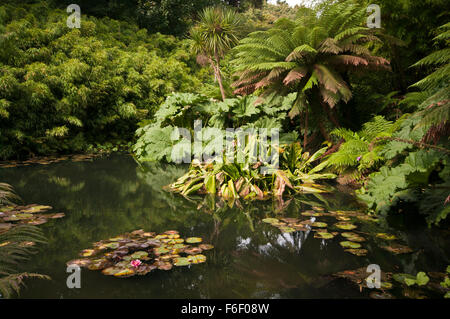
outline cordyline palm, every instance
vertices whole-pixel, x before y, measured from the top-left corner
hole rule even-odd
[[[223,7],[208,7],[202,12],[198,23],[191,29],[190,34],[191,38],[194,42],[193,49],[198,56],[198,62],[206,62],[210,64],[214,71],[215,76],[218,81],[223,101],[226,98],[221,75],[220,63],[227,51],[239,42],[238,36],[240,32],[241,20],[238,14],[231,9]]]
[[[346,1],[336,4],[331,4],[322,8],[320,13],[315,10],[304,8],[300,9],[297,20],[279,19],[274,27],[267,31],[254,32],[244,39],[235,47],[236,57],[233,61],[239,80],[233,84],[236,94],[249,94],[258,90],[264,93],[276,92],[282,94],[298,91],[298,96],[289,115],[292,118],[303,112],[305,116],[304,144],[307,145],[308,112],[313,114],[322,134],[327,140],[329,136],[323,124],[324,117],[329,119],[339,127],[334,108],[341,101],[348,102],[352,96],[348,83],[344,79],[349,71],[370,67],[380,67],[389,68],[389,63],[386,59],[373,55],[368,48],[368,44],[379,40],[364,24],[367,18],[366,7],[353,1]]]

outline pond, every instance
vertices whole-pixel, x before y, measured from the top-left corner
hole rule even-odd
[[[65,218],[53,220],[40,226],[48,240],[48,244],[42,247],[42,251],[20,266],[21,270],[49,275],[53,280],[30,280],[20,294],[20,298],[368,298],[370,291],[365,288],[361,293],[359,288],[346,280],[332,277],[333,273],[379,264],[382,271],[416,273],[420,271],[443,272],[449,263],[449,237],[446,230],[436,231],[427,229],[422,221],[405,225],[403,215],[380,222],[356,222],[359,234],[387,233],[396,235],[399,243],[409,246],[415,252],[396,256],[382,248],[383,240],[374,236],[368,236],[362,246],[369,251],[366,256],[355,256],[343,250],[339,243],[344,239],[339,235],[329,240],[314,238],[313,230],[284,233],[261,219],[272,217],[316,218],[300,215],[316,206],[329,211],[338,210],[347,211],[359,209],[359,205],[347,191],[338,189],[332,194],[299,196],[284,203],[284,210],[273,202],[247,204],[241,207],[223,205],[220,209],[210,210],[199,200],[189,200],[165,191],[161,188],[185,173],[186,167],[174,166],[154,166],[143,169],[128,155],[113,155],[106,158],[98,158],[90,162],[71,162],[0,169],[0,180],[13,185],[25,203],[36,203],[53,206],[53,212],[65,212]],[[183,267],[175,267],[169,271],[156,270],[146,275],[123,279],[107,276],[98,271],[81,270],[81,289],[68,289],[66,283],[66,263],[79,257],[81,251],[92,246],[92,243],[138,229],[160,233],[174,229],[183,237],[198,236],[215,247],[207,252],[207,263]],[[333,216],[317,217],[317,219],[330,225],[337,222]]]

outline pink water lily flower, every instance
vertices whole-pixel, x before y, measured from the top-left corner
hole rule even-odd
[[[131,261],[131,266],[134,266],[132,267],[137,268],[143,263],[138,259]]]

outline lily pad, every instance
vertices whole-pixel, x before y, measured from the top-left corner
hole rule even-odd
[[[401,254],[405,254],[412,253],[413,251],[410,247],[398,244],[392,244],[394,245],[380,247],[390,252],[395,255]]]
[[[77,259],[75,260],[70,261],[65,265],[69,266],[72,265],[76,265],[80,267],[87,267],[91,262],[91,260],[89,259]]]
[[[158,269],[167,271],[172,269],[173,265],[169,262],[163,261],[159,261],[154,264]]]
[[[281,230],[279,231],[282,231],[284,233],[291,233],[296,231],[297,230],[291,227],[282,226],[278,228]]]
[[[116,277],[124,278],[133,276],[135,273],[136,272],[132,269],[127,268],[122,270],[121,270],[115,273],[114,274],[115,278]]]
[[[169,252],[170,250],[164,247],[156,247],[158,248],[154,248],[154,252],[157,256],[158,255],[164,254]]]
[[[383,233],[379,233],[375,236],[378,238],[390,241],[393,240],[397,239],[398,238],[394,235]]]
[[[346,233],[342,233],[341,235],[346,238],[350,241],[355,242],[364,242],[366,239],[363,237],[358,235],[358,234],[352,232],[348,232]]]
[[[191,244],[198,243],[202,242],[202,238],[198,237],[190,237],[185,240],[187,242],[185,243]]]
[[[187,259],[188,259],[190,263],[195,264],[202,263],[206,262],[206,256],[205,256],[201,254],[197,254],[199,255],[188,256]]]
[[[361,248],[361,245],[358,243],[353,242],[349,241],[342,241],[344,242],[340,242],[340,245],[345,248],[356,249]]]
[[[397,274],[393,274],[393,279],[400,283],[405,284],[407,279],[411,280],[415,280],[416,278],[415,276],[408,274],[403,273],[399,273]]]
[[[336,220],[337,219],[341,221],[350,221],[351,219],[351,218],[344,216],[336,216]]]
[[[115,267],[110,267],[102,270],[102,274],[110,276],[113,276],[120,272],[124,270],[123,268]]]
[[[37,205],[28,208],[22,211],[26,213],[36,213],[46,211],[52,209],[52,207],[51,206]]]
[[[199,245],[199,248],[203,250],[210,250],[214,248],[214,246],[209,244],[203,244]]]
[[[318,217],[322,216],[322,214],[317,212],[311,211],[305,211],[307,212],[302,212],[301,215],[303,216]]]
[[[148,253],[143,251],[139,251],[134,253],[131,255],[131,258],[136,259],[142,259],[148,256]]]
[[[104,247],[111,249],[115,249],[119,248],[120,244],[116,242],[112,242],[114,243],[109,243],[104,245]]]
[[[88,257],[93,256],[96,252],[95,250],[91,249],[85,249],[87,250],[83,250],[81,254],[84,257]]]
[[[154,233],[147,233],[143,230],[137,230],[110,239],[105,241],[99,241],[93,244],[94,249],[86,249],[81,252],[81,255],[87,258],[71,261],[92,270],[102,270],[102,274],[113,276],[120,278],[125,278],[137,275],[145,275],[155,269],[166,270],[171,270],[175,262],[177,266],[204,263],[207,258],[201,254],[204,250],[209,250],[215,247],[206,243],[196,246],[192,245],[203,241],[201,237],[191,237],[186,240],[191,246],[184,244],[185,240],[181,238],[177,231],[168,231],[162,234],[156,235]],[[101,255],[97,257],[89,258],[96,255]],[[144,235],[151,234],[152,237]]]
[[[289,224],[295,224],[299,222],[299,219],[297,218],[281,218],[281,220]]]
[[[63,213],[56,213],[58,214],[54,214],[50,216],[50,218],[55,219],[57,219],[65,217],[65,214]]]
[[[335,237],[333,234],[326,232],[316,232],[314,236],[314,238],[327,239],[331,239]]]
[[[274,218],[266,218],[262,220],[265,223],[271,224],[278,223],[279,221],[278,219]]]
[[[345,222],[340,222],[335,224],[336,227],[344,230],[352,230],[357,228],[357,226],[351,223]]]
[[[327,223],[321,222],[315,222],[311,224],[311,226],[321,228],[325,228],[329,225]]]
[[[345,249],[345,251],[357,256],[366,256],[368,252],[366,249]]]
[[[188,258],[182,257],[174,259],[174,265],[177,266],[187,266],[191,264],[191,263]]]
[[[195,255],[200,254],[202,251],[202,249],[198,247],[190,247],[192,248],[188,248],[184,249],[184,251],[186,254]]]
[[[34,218],[34,215],[33,214],[29,214],[23,213],[21,214],[17,214],[16,217],[21,220],[29,219]]]

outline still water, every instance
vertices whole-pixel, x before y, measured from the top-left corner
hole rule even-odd
[[[328,210],[357,210],[359,205],[348,192],[341,190],[322,196],[309,195],[299,196],[286,203],[282,212],[273,202],[248,205],[240,208],[226,206],[212,210],[200,206],[201,199],[190,201],[161,189],[183,174],[187,168],[178,166],[158,166],[142,168],[129,156],[115,155],[89,162],[63,162],[54,164],[0,169],[0,181],[11,184],[26,204],[35,203],[54,206],[52,212],[64,212],[66,216],[40,226],[48,240],[48,244],[20,266],[20,270],[50,275],[51,280],[27,280],[27,287],[22,289],[20,298],[367,298],[369,293],[342,279],[335,279],[329,275],[338,272],[378,264],[383,271],[415,273],[419,271],[443,271],[449,262],[449,231],[438,232],[429,230],[420,223],[405,225],[402,215],[374,226],[373,223],[359,224],[359,230],[368,233],[381,231],[397,235],[403,243],[414,249],[415,253],[396,256],[380,248],[376,238],[370,237],[363,245],[369,252],[366,257],[358,257],[344,251],[339,244],[342,238],[327,240],[314,238],[313,232],[284,233],[260,220],[266,217],[301,217],[299,213],[318,205]],[[147,275],[121,279],[102,275],[99,271],[81,270],[81,289],[69,289],[66,285],[66,262],[78,258],[81,250],[91,247],[94,242],[138,229],[160,233],[168,230],[177,229],[183,238],[197,236],[214,245],[214,249],[205,253],[208,259],[206,263],[173,269],[169,271],[156,270]]]

